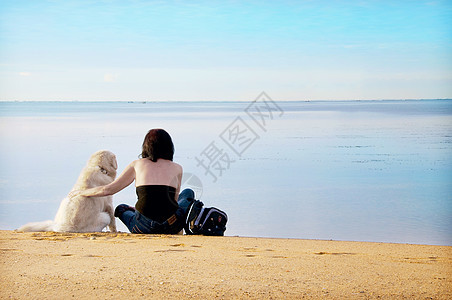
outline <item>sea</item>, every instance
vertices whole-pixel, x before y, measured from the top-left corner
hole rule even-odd
[[[119,173],[131,162],[139,157],[144,136],[151,128],[164,128],[172,137],[175,147],[174,161],[184,167],[183,188],[192,188],[206,207],[217,207],[228,214],[226,236],[360,241],[444,245],[452,245],[452,100],[316,101],[275,101],[264,93],[255,99],[233,102],[32,102],[0,102],[0,230],[13,230],[28,222],[53,219],[61,201],[72,188],[91,154],[100,149],[110,150],[117,155]],[[137,200],[133,184],[112,197],[115,206],[122,203],[134,205]],[[127,232],[126,227],[117,219],[119,230]]]

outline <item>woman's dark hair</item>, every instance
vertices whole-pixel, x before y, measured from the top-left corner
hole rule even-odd
[[[147,134],[144,139],[142,149],[141,158],[147,158],[154,162],[161,158],[173,161],[174,150],[174,146],[171,138],[169,134],[165,130],[161,129],[151,129]]]

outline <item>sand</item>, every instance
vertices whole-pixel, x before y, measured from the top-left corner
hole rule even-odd
[[[26,233],[10,231],[0,231],[1,271],[0,299],[124,299],[128,297],[147,299],[211,299],[215,298],[226,299],[296,299],[305,298],[350,299],[399,298],[418,299],[452,299],[452,247],[398,244],[309,240],[226,237],[143,235],[100,233],[79,234],[71,233]]]

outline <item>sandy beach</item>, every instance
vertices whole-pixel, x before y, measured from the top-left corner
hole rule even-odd
[[[452,247],[419,245],[310,240],[190,236],[142,235],[103,233],[78,234],[74,233],[26,233],[10,231],[0,231],[1,269],[1,299],[108,299],[129,297],[148,299],[188,298],[209,299],[215,298],[290,299],[309,298],[354,299],[394,298],[425,299],[452,299]]]

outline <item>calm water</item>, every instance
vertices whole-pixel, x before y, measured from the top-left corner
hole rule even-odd
[[[0,229],[14,229],[27,222],[53,219],[60,201],[72,187],[91,153],[101,149],[112,150],[117,156],[120,171],[139,154],[143,137],[150,128],[161,127],[169,131],[176,146],[175,160],[185,168],[184,186],[195,188],[204,204],[225,210],[229,216],[227,235],[413,243],[452,245],[452,100],[418,101],[279,102],[268,105],[239,102],[114,103],[18,103],[0,102]],[[114,205],[122,203],[134,204],[136,200],[134,188],[129,187],[114,196]]]

